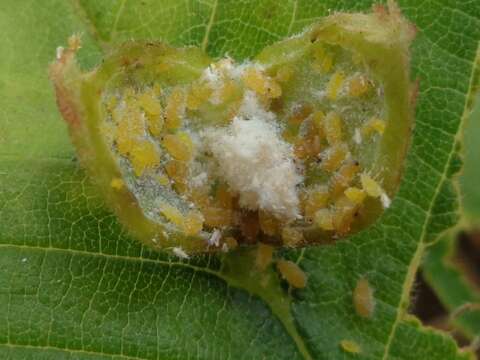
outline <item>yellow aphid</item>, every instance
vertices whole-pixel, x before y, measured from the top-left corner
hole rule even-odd
[[[170,155],[175,159],[181,161],[188,161],[192,158],[193,154],[194,146],[192,141],[190,137],[187,133],[183,132],[179,132],[175,134],[169,134],[165,135],[162,144]]]
[[[129,118],[127,114],[125,114],[126,116],[119,121],[117,127],[115,136],[117,148],[120,154],[125,155],[132,151],[133,147],[138,143],[138,139],[143,136],[145,132],[144,125],[141,120],[140,116],[137,118],[133,116]]]
[[[325,73],[330,72],[333,66],[333,56],[329,53],[323,48],[324,47],[319,46],[314,49],[313,55],[314,59],[314,60],[312,64],[313,68],[318,71],[322,73]]]
[[[213,228],[220,228],[231,225],[234,215],[232,210],[222,208],[220,207],[209,206],[205,207],[202,207],[202,213],[205,219],[205,224]]]
[[[356,161],[349,161],[341,166],[339,170],[335,173],[331,181],[330,187],[332,195],[335,197],[342,193],[350,184],[360,169],[360,164]]]
[[[223,104],[230,101],[235,98],[235,96],[240,93],[239,92],[240,90],[238,86],[234,81],[230,80],[226,80],[220,89],[219,94],[218,93],[220,103]]]
[[[160,116],[162,112],[162,107],[159,100],[156,97],[155,90],[152,89],[146,92],[139,96],[138,101],[141,106],[145,112],[146,117],[148,126],[148,129],[152,135],[156,136],[160,135],[163,128],[164,119]]]
[[[294,74],[294,70],[292,67],[288,66],[283,66],[279,68],[276,73],[275,78],[278,82],[283,83],[287,82],[292,79],[292,78]]]
[[[157,116],[161,114],[162,110],[162,107],[159,100],[155,98],[153,91],[147,91],[145,92],[139,96],[138,101],[140,105],[148,115],[153,115]]]
[[[296,107],[288,118],[287,122],[288,121],[289,125],[297,126],[299,125],[312,113],[313,109],[311,105],[307,104],[300,104],[302,105]]]
[[[307,192],[305,197],[304,204],[304,214],[307,219],[313,219],[317,211],[323,208],[327,207],[329,198],[329,192],[327,186],[320,186]]]
[[[324,112],[323,112],[319,110],[313,113],[313,122],[318,129],[322,129],[323,130],[323,123],[325,116]],[[321,132],[323,133],[323,131]]]
[[[165,186],[169,185],[170,181],[168,177],[164,175],[160,175],[155,178],[160,185]]]
[[[184,91],[180,88],[174,88],[172,92],[168,98],[165,111],[165,125],[167,129],[172,130],[178,129],[182,123],[182,118],[185,104],[185,96]]]
[[[184,218],[183,214],[175,207],[167,203],[161,203],[159,209],[163,216],[169,221],[179,227],[183,227]]]
[[[159,137],[162,132],[163,128],[164,122],[163,118],[161,116],[147,115],[147,121],[148,129],[153,136],[158,137]]]
[[[355,204],[347,197],[344,195],[336,200],[333,213],[333,226],[337,234],[343,235],[350,231],[351,225],[354,219],[354,215],[357,208]]]
[[[153,94],[157,97],[159,97],[162,93],[162,91],[161,86],[157,83],[155,83],[152,88]]]
[[[315,213],[315,217],[314,219],[315,225],[319,227],[320,229],[327,230],[327,231],[334,230],[334,226],[333,219],[334,221],[333,213],[331,210],[327,209],[320,209]]]
[[[338,114],[334,112],[329,112],[325,118],[323,122],[323,126],[325,135],[328,143],[332,145],[340,142],[342,138],[342,120]]]
[[[357,75],[357,76],[352,77],[349,81],[348,85],[349,95],[354,97],[358,97],[362,96],[367,93],[370,89],[370,85],[368,81],[365,77],[361,75]]]
[[[175,190],[180,193],[184,193],[186,190],[186,183],[188,171],[188,168],[185,162],[177,161],[178,160],[173,160],[168,162],[165,166],[165,170],[168,175],[174,182]]]
[[[107,110],[111,113],[112,113],[117,106],[118,102],[117,97],[115,96],[109,96],[107,100],[106,101],[105,105]]]
[[[377,118],[374,117],[364,124],[362,128],[362,133],[364,136],[368,136],[376,132],[377,133],[381,135],[383,135],[383,134],[385,130],[386,124],[384,120]]]
[[[257,248],[256,256],[256,260],[255,262],[256,266],[260,271],[264,271],[270,264],[272,262],[273,254],[273,250],[274,250],[273,246],[261,243],[260,243]]]
[[[171,178],[175,181],[179,181],[180,180],[185,181],[188,171],[188,169],[185,163],[179,161],[173,160],[168,162],[165,166],[165,170],[170,178]]]
[[[268,98],[275,98],[280,97],[282,93],[280,85],[274,80],[265,75],[259,70],[254,68],[249,68],[243,76],[243,80],[247,88],[248,88],[256,92],[257,94],[262,95]]]
[[[343,340],[341,340],[340,345],[343,350],[349,353],[356,354],[361,353],[361,348],[359,344],[354,341],[345,339]]]
[[[292,227],[284,227],[282,231],[282,236],[283,244],[286,246],[295,246],[303,242],[303,235],[301,231]]]
[[[279,222],[274,216],[267,212],[263,211],[259,211],[259,221],[260,227],[263,233],[270,236],[275,236],[278,231],[279,226]]]
[[[349,187],[344,192],[346,197],[355,204],[358,205],[362,204],[366,196],[366,195],[365,191],[356,187]]]
[[[80,35],[76,34],[72,34],[68,39],[68,45],[70,50],[76,51],[80,49],[81,47],[81,39]]]
[[[283,260],[277,260],[277,268],[284,279],[287,281],[290,286],[297,288],[303,288],[306,286],[307,278],[305,273],[300,268],[298,265],[291,261]]]
[[[119,190],[123,189],[125,185],[124,181],[120,178],[113,178],[110,183],[110,186],[114,189],[118,191]]]
[[[368,195],[372,197],[379,197],[383,194],[383,190],[379,184],[367,174],[363,172],[360,176],[360,178],[363,189],[367,194]]]
[[[219,205],[220,206],[227,209],[232,208],[233,204],[233,196],[231,192],[228,187],[228,186],[221,184],[223,185],[219,185],[216,194],[216,200]]]
[[[227,249],[225,250],[234,250],[236,247],[237,249],[238,244],[237,240],[233,237],[226,237],[224,240],[224,244],[225,244]]]
[[[331,77],[327,85],[326,91],[327,97],[330,100],[336,100],[338,96],[340,90],[344,81],[345,77],[344,73],[340,71],[336,71]]]
[[[297,139],[295,131],[289,128],[287,128],[282,132],[282,136],[284,140],[291,144],[295,143]]]
[[[209,99],[213,91],[209,85],[205,83],[199,83],[192,85],[187,96],[186,105],[189,110],[196,110]]]
[[[154,144],[148,141],[139,142],[133,146],[130,152],[129,158],[131,162],[135,172],[136,176],[141,176],[146,169],[149,169],[159,165],[160,157]]]
[[[323,169],[329,172],[336,171],[341,165],[347,156],[349,152],[348,146],[344,143],[340,143],[332,146],[322,153],[321,158],[322,162],[321,165]]]
[[[356,286],[353,292],[353,303],[356,313],[364,318],[371,317],[374,311],[375,305],[375,300],[373,294],[373,290],[370,285],[366,278],[360,278],[357,282]]]
[[[204,218],[203,218],[202,214],[197,211],[191,211],[184,217],[183,221],[183,225],[182,228],[184,232],[187,236],[192,236],[196,235],[202,230]]]

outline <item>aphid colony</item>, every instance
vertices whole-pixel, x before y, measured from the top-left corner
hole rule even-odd
[[[357,53],[336,46],[318,42],[303,48],[304,55],[275,65],[249,61],[238,65],[228,58],[215,62],[199,73],[197,79],[190,83],[174,82],[164,77],[172,68],[167,61],[156,63],[153,80],[145,84],[136,70],[141,64],[125,60],[125,74],[102,95],[103,121],[100,128],[120,168],[122,178],[111,178],[111,189],[119,192],[129,190],[135,197],[146,216],[166,228],[159,237],[168,237],[175,233],[194,238],[203,238],[209,247],[226,251],[240,244],[260,242],[275,245],[298,246],[320,239],[342,236],[361,226],[364,209],[377,203],[389,207],[390,199],[383,189],[381,169],[376,164],[380,142],[388,122],[381,83]],[[276,264],[280,269],[290,267],[286,261]]]

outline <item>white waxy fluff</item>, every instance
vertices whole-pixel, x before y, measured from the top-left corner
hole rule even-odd
[[[210,150],[218,164],[218,170],[219,174],[239,196],[239,202],[241,207],[253,210],[259,209],[270,212],[275,216],[287,220],[293,220],[299,217],[299,200],[296,187],[302,180],[293,161],[294,156],[292,147],[281,138],[280,130],[274,120],[274,115],[261,108],[253,95],[247,93],[239,115],[235,117],[230,126],[222,128],[213,128],[204,132],[205,144]]]

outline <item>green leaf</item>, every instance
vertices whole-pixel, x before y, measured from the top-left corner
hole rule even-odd
[[[451,314],[451,324],[469,338],[473,338],[480,334],[480,315],[477,307],[480,302],[480,293],[476,286],[468,280],[466,275],[454,260],[455,251],[460,235],[460,231],[466,231],[480,223],[480,190],[478,186],[478,165],[480,158],[477,147],[480,136],[480,106],[479,97],[476,95],[475,106],[463,126],[463,148],[464,158],[462,171],[456,179],[459,183],[460,187],[463,221],[455,231],[449,231],[440,236],[437,243],[428,248],[422,264],[422,273],[425,280],[430,285],[441,302]],[[461,215],[457,212],[449,213],[448,209],[443,212],[444,216],[457,217]],[[449,194],[454,194],[453,184],[449,182]]]
[[[472,77],[480,34],[480,4],[460,1],[401,1],[402,10],[419,29],[412,51],[413,73],[420,81],[415,132],[402,185],[390,208],[372,228],[333,245],[285,252],[284,256],[296,261],[309,277],[305,290],[287,292],[282,286],[264,289],[222,267],[222,259],[211,256],[198,257],[186,262],[147,250],[128,237],[74,161],[66,129],[57,112],[47,74],[48,63],[53,60],[56,48],[75,32],[84,32],[84,48],[80,51],[82,66],[88,68],[100,61],[102,52],[126,39],[162,39],[174,45],[195,44],[205,48],[212,57],[227,53],[238,59],[255,56],[264,46],[302,29],[330,10],[368,10],[370,1],[184,1],[61,1],[27,2],[2,0],[0,18],[2,56],[0,60],[0,255],[0,351],[4,358],[152,359],[189,358],[292,358],[331,359],[351,357],[339,345],[342,340],[355,341],[361,348],[360,358],[381,359],[435,358],[460,359],[470,356],[458,352],[452,339],[425,329],[405,317],[410,289],[427,241],[443,230],[438,214],[450,212],[452,197],[441,195],[456,163],[457,135],[476,77]],[[367,278],[374,291],[376,305],[373,316],[367,320],[355,314],[351,294],[360,277]]]
[[[480,95],[475,98],[475,106],[471,114],[466,122],[463,130],[464,152],[464,164],[463,171],[459,180],[462,197],[463,213],[467,224],[479,226],[480,222],[480,188],[478,185],[478,180],[480,176],[480,168],[478,165],[480,162],[480,151],[478,151],[478,146],[480,139]]]

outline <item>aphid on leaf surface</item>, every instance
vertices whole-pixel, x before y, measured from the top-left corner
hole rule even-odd
[[[300,268],[298,265],[291,261],[285,260],[278,260],[276,265],[282,277],[287,281],[290,286],[297,288],[305,288],[307,281],[307,277],[305,273]]]
[[[365,278],[360,278],[357,283],[353,292],[353,303],[356,313],[362,317],[367,318],[371,317],[373,315],[375,307],[374,291],[370,285],[369,281]]]
[[[116,190],[120,190],[124,188],[125,185],[123,180],[119,178],[113,178],[110,184],[112,188]]]
[[[266,244],[260,243],[257,248],[256,257],[256,266],[260,271],[264,271],[270,264],[272,262],[274,247]]]
[[[343,339],[340,343],[341,348],[348,353],[357,354],[361,353],[361,348],[359,344],[353,340]]]

